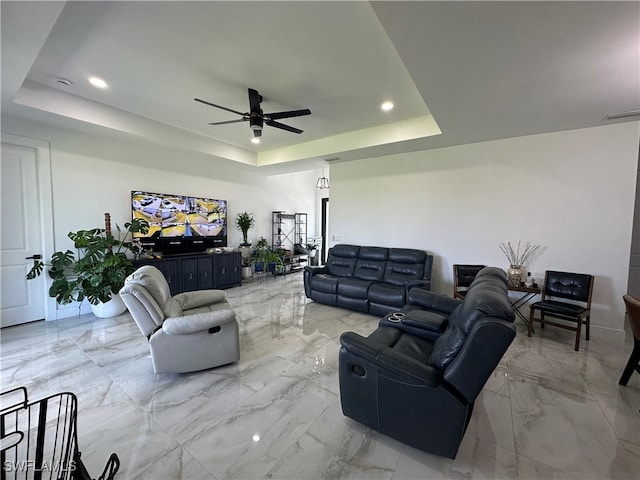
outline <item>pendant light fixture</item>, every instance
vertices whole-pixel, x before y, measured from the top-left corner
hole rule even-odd
[[[329,181],[327,177],[325,177],[324,171],[324,167],[323,170],[322,177],[317,178],[316,188],[321,189],[328,189],[329,187]]]

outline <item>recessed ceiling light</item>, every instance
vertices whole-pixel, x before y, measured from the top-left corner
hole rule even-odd
[[[94,86],[98,88],[104,89],[108,88],[108,84],[102,79],[97,77],[89,77],[89,82]]]
[[[255,144],[259,144],[260,142],[260,138],[258,137],[253,137],[252,139],[251,137],[251,142]]]
[[[386,112],[387,112],[393,109],[394,108],[394,104],[392,102],[388,101],[387,101],[383,103],[382,102],[381,109]]]

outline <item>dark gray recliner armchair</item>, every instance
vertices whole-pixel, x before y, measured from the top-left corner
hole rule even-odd
[[[514,313],[507,296],[506,273],[500,269],[488,267],[480,272],[462,301],[417,289],[410,292],[408,305],[403,308],[404,317],[391,314],[384,317],[375,331],[366,338],[352,332],[342,333],[339,357],[339,379],[342,408],[345,415],[386,435],[416,448],[445,457],[455,458],[470,419],[476,398],[515,336]]]
[[[235,313],[227,301],[225,292],[221,290],[206,290],[186,292],[171,296],[168,283],[161,272],[155,267],[147,265],[140,268],[128,277],[119,293],[143,335],[148,338],[154,373],[181,373],[202,370],[234,362],[239,359],[239,330]]]

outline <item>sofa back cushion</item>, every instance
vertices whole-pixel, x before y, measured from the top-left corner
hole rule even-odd
[[[355,245],[339,244],[332,247],[329,251],[326,266],[329,274],[333,276],[342,277],[352,277],[355,269],[356,262],[358,258],[360,247]]]
[[[429,363],[434,366],[444,371],[447,367],[456,357],[462,348],[468,335],[475,323],[484,318],[489,317],[514,322],[515,315],[511,304],[508,299],[507,293],[506,274],[500,269],[493,267],[487,267],[480,272],[472,284],[462,303],[454,309],[448,319],[449,324],[447,329],[443,335],[439,337],[435,344]]]
[[[425,277],[426,264],[428,257],[426,252],[421,250],[409,249],[389,248],[388,258],[383,278],[383,282],[389,284],[399,286],[403,286],[411,281],[430,277],[430,270],[429,277]]]
[[[372,281],[382,281],[385,271],[389,249],[382,247],[368,247],[361,247],[359,253],[359,257],[356,263],[353,278]]]

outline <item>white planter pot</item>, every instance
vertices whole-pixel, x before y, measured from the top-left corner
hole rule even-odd
[[[96,317],[103,318],[109,318],[114,317],[120,315],[126,311],[126,306],[122,300],[118,295],[114,295],[108,302],[104,303],[100,303],[96,305],[91,304],[91,308],[92,312]]]
[[[238,247],[238,250],[241,254],[242,258],[247,259],[249,259],[251,255],[252,249],[250,245],[246,246],[242,245]]]
[[[252,278],[252,267],[250,266],[243,266],[242,269],[242,279],[247,280]]]

